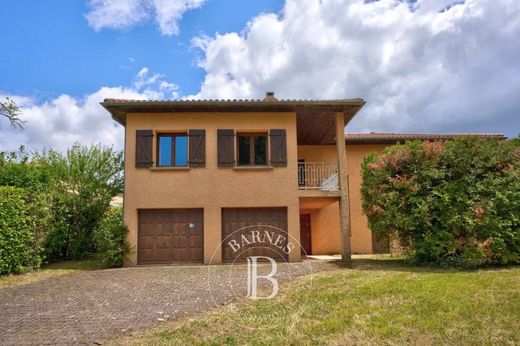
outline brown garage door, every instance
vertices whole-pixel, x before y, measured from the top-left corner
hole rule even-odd
[[[178,262],[203,262],[203,209],[174,209],[172,210],[139,210],[138,248],[138,264],[164,264]]]
[[[282,249],[285,249],[288,243],[287,230],[287,208],[227,208],[222,210],[222,237],[223,241],[222,254],[223,261],[228,262],[239,260],[244,260],[249,256],[267,256],[279,261],[287,260],[288,257]],[[265,232],[270,232],[270,236],[274,235],[274,239],[278,239],[278,235],[283,236],[277,244],[278,247],[274,246],[265,235]],[[261,244],[252,240],[252,231],[259,231],[261,239],[265,241]],[[236,251],[229,243],[232,239],[242,246]],[[251,242],[251,245],[243,244],[242,235]]]

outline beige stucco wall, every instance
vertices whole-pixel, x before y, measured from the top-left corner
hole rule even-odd
[[[348,171],[349,179],[350,208],[351,214],[352,235],[353,251],[355,253],[372,253],[372,233],[368,225],[368,221],[362,210],[361,185],[362,185],[361,166],[364,157],[370,153],[375,152],[382,152],[387,145],[381,144],[356,144],[356,145],[346,145],[348,163],[349,167]]]
[[[313,255],[330,255],[342,253],[341,252],[340,219],[339,202],[337,202],[319,209],[301,209],[301,213],[310,214],[311,222],[311,249]]]
[[[129,265],[135,265],[137,260],[138,209],[204,208],[204,262],[208,264],[213,255],[213,263],[221,262],[221,250],[219,246],[221,239],[221,208],[244,207],[288,207],[288,233],[299,242],[299,209],[297,175],[296,114],[292,113],[208,113],[166,114],[128,114],[126,128],[125,172],[125,201],[124,205],[125,221],[129,229],[129,241],[134,250],[129,259]],[[140,129],[151,129],[157,131],[183,131],[206,128],[206,167],[186,170],[167,170],[161,171],[145,168],[135,168],[135,130]],[[287,132],[287,143],[288,165],[267,170],[252,169],[248,170],[217,167],[217,130],[227,128],[242,131],[267,131],[273,128],[285,128]],[[300,260],[300,251],[292,251],[289,260]]]
[[[388,145],[380,144],[358,144],[356,145],[346,145],[347,168],[349,187],[349,195],[351,222],[351,244],[352,252],[363,254],[372,253],[372,233],[368,225],[366,217],[362,211],[361,188],[362,179],[361,176],[361,163],[364,157],[372,152],[380,152]],[[311,234],[312,252],[317,255],[326,254],[336,254],[341,253],[341,244],[339,214],[339,203],[334,203],[323,208],[310,210],[306,208],[305,212],[311,214]],[[298,146],[298,159],[303,159],[307,162],[337,162],[335,145],[316,145],[314,146]]]

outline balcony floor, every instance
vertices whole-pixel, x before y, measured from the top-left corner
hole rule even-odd
[[[341,191],[339,190],[330,190],[310,189],[299,189],[298,195],[300,198],[303,197],[340,197],[341,195]]]

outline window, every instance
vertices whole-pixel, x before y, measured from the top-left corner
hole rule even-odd
[[[237,134],[238,160],[238,165],[267,165],[267,133],[241,133]]]
[[[180,133],[176,134],[158,134],[158,166],[166,167],[171,166],[187,166],[187,159],[188,143],[187,138],[188,138],[186,133]]]

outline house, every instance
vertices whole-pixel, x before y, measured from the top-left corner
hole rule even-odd
[[[366,103],[361,99],[325,100],[277,100],[271,92],[262,100],[153,101],[106,99],[102,104],[111,114],[113,119],[125,127],[125,167],[124,220],[129,229],[128,239],[134,250],[127,265],[170,263],[218,263],[238,260],[250,255],[276,254],[285,260],[298,261],[302,255],[373,253],[388,252],[388,245],[375,239],[362,212],[360,192],[361,183],[360,166],[363,157],[372,152],[380,152],[387,146],[408,139],[449,139],[459,134],[397,134],[389,133],[345,134],[344,127]],[[261,248],[247,248],[248,241],[255,240],[253,230],[263,231],[266,244]],[[290,249],[292,243],[300,242],[302,249]],[[278,237],[272,241],[270,230],[279,231]],[[504,136],[500,134],[481,134],[487,136]]]

